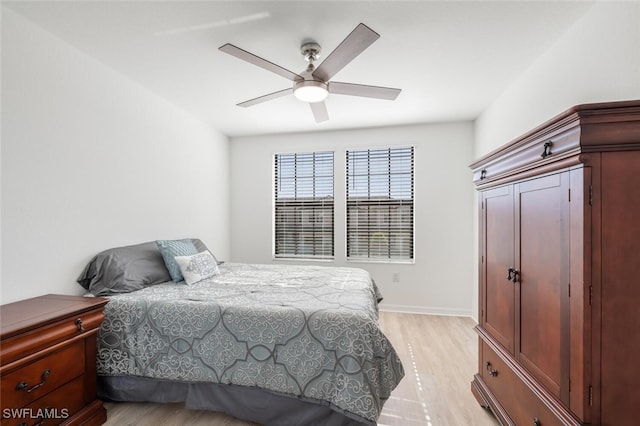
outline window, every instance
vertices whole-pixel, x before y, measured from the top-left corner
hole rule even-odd
[[[414,224],[413,181],[414,147],[403,148],[373,149],[347,151],[346,157],[347,165],[347,198],[346,202],[347,240],[347,259],[394,260],[413,260]]]
[[[275,258],[333,258],[334,254],[334,157],[333,152],[316,152],[309,153],[275,154]]]

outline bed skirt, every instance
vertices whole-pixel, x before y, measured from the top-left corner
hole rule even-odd
[[[106,376],[98,376],[98,395],[100,399],[112,401],[169,403],[185,402],[185,408],[223,412],[235,417],[265,425],[282,426],[316,425],[337,426],[375,426],[376,423],[355,416],[350,413],[345,413],[323,401],[300,398],[252,387],[202,382],[184,382],[166,381],[140,377]]]

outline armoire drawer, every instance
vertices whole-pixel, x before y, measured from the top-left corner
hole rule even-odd
[[[44,395],[84,373],[85,364],[84,353],[85,355],[84,341],[80,340],[66,346],[62,349],[51,353],[31,363],[23,365],[18,369],[2,377],[2,384],[0,397],[2,401],[2,407],[11,409],[24,407]]]
[[[477,186],[497,179],[506,178],[517,173],[525,173],[529,170],[567,157],[574,154],[578,147],[580,131],[575,127],[568,126],[557,129],[549,133],[526,139],[508,153],[494,159],[487,160],[482,168],[475,169],[473,179]]]
[[[483,380],[508,414],[512,422],[517,425],[551,426],[563,424],[544,404],[522,380],[508,366],[489,346],[486,342],[482,341],[481,352],[482,363],[481,374]]]

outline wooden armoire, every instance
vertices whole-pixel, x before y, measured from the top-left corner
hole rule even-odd
[[[471,389],[480,405],[491,409],[501,423],[509,425],[601,425],[622,426],[640,424],[640,217],[640,100],[577,105],[470,165],[478,192],[479,224],[479,348],[478,372],[472,381]]]

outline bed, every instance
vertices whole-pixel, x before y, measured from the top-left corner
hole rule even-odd
[[[239,418],[270,425],[375,425],[385,402],[404,375],[403,367],[393,347],[378,326],[378,306],[381,296],[369,274],[362,269],[337,267],[217,263],[216,273],[189,285],[171,280],[157,283],[137,283],[132,291],[93,292],[111,299],[105,308],[105,319],[99,333],[97,356],[99,398],[116,401],[183,402],[187,408],[222,411]],[[78,281],[91,291],[86,277],[93,275],[89,264]],[[143,262],[143,268],[149,270],[151,264]],[[121,276],[136,275],[126,271]]]

